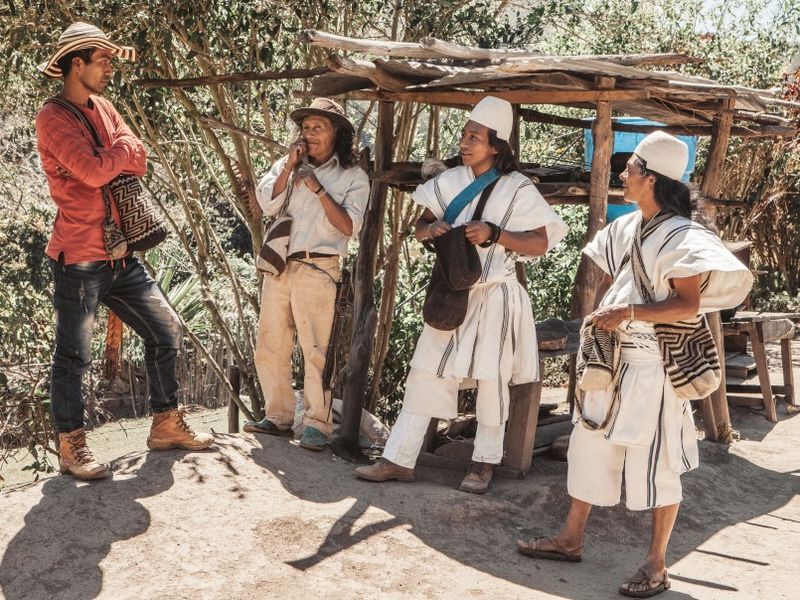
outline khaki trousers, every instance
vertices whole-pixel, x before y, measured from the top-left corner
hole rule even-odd
[[[330,435],[333,427],[330,392],[322,390],[322,378],[335,310],[336,284],[340,277],[339,256],[289,261],[286,269],[279,277],[265,276],[263,286],[255,353],[255,365],[265,398],[267,419],[283,430],[290,428],[294,422],[295,399],[292,383],[292,356],[296,335],[302,352],[304,363],[304,389],[305,411],[302,424],[315,427],[325,435]]]

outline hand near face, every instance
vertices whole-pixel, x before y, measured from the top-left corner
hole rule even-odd
[[[292,170],[303,158],[307,152],[307,144],[303,138],[299,138],[289,146],[288,161],[287,159],[286,168]]]
[[[466,224],[465,233],[467,240],[474,245],[478,245],[487,241],[490,237],[492,233],[492,230],[490,226],[484,222],[480,221],[471,221]]]
[[[617,328],[622,321],[629,319],[631,310],[628,305],[617,304],[617,305],[602,306],[589,315],[591,322],[597,327],[604,330],[611,331]]]

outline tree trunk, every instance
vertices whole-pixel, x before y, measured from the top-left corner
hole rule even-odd
[[[387,192],[387,184],[374,182],[371,190],[366,217],[361,231],[358,257],[355,270],[354,319],[349,363],[346,370],[342,417],[341,425],[331,438],[331,447],[336,454],[348,460],[356,461],[362,456],[358,442],[361,413],[367,390],[370,363],[377,320],[374,291],[375,260],[378,243],[383,233],[383,221]],[[390,102],[380,102],[378,112],[378,123],[375,148],[375,171],[380,172],[389,168],[392,156],[394,104]]]

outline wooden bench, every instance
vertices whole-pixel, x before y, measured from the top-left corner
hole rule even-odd
[[[774,394],[779,394],[788,406],[796,406],[795,399],[791,344],[795,331],[795,324],[800,318],[800,313],[772,313],[745,311],[737,314],[723,325],[724,336],[736,336],[744,338],[742,342],[750,341],[760,385],[727,383],[726,390],[737,395],[728,395],[728,402],[736,405],[759,406],[763,405],[768,421],[777,422],[777,412]],[[771,385],[764,343],[780,340],[783,385]],[[759,398],[738,395],[743,393],[748,394],[761,394]]]
[[[524,478],[530,470],[534,453],[534,446],[538,426],[554,425],[571,419],[571,414],[550,416],[539,423],[539,412],[541,403],[542,383],[538,382],[510,386],[510,396],[509,415],[504,443],[505,451],[502,463],[494,469],[495,475],[508,478]],[[470,464],[469,456],[442,456],[433,452],[438,424],[437,418],[432,420],[417,464],[437,467],[466,470]],[[544,359],[562,356],[570,356],[570,385],[567,394],[571,410],[574,399],[574,359],[578,349],[578,332],[574,331],[569,334],[565,348],[557,350],[539,350],[539,373],[543,375]]]

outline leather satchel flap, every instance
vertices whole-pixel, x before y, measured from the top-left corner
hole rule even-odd
[[[482,268],[476,247],[467,240],[464,225],[454,228],[432,240],[436,251],[437,261],[441,267],[443,276],[452,290],[465,290],[477,283],[481,275]]]

